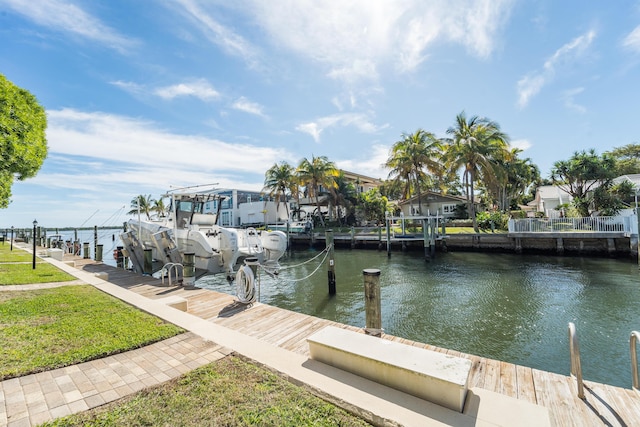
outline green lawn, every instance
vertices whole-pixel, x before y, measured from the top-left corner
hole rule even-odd
[[[33,291],[0,291],[0,370],[0,380],[74,364],[143,346],[181,333],[182,329],[139,310],[88,285],[80,285]]]
[[[38,283],[59,282],[71,281],[77,278],[64,272],[51,264],[44,262],[37,262],[35,271],[31,262],[18,264],[0,263],[0,285],[14,285]]]
[[[229,356],[214,363],[195,370],[175,380],[154,388],[145,390],[108,405],[47,423],[45,426],[250,426],[279,426],[288,427],[311,426],[368,426],[369,424],[337,407],[322,400],[266,370],[246,362],[234,356]]]
[[[29,253],[15,246],[11,249],[10,243],[5,242],[4,244],[0,243],[0,262],[27,262],[32,261],[32,254]]]

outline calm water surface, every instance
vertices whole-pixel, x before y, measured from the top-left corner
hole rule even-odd
[[[317,268],[321,259],[293,268],[286,268],[310,259],[318,251],[295,252],[281,263],[285,267],[277,279],[260,273],[260,302],[358,327],[365,325],[362,269],[375,268],[381,269],[382,324],[386,333],[450,349],[567,375],[570,371],[567,329],[569,321],[575,323],[580,343],[584,379],[631,388],[629,337],[632,330],[640,330],[640,273],[635,262],[610,259],[474,253],[438,253],[435,260],[426,263],[420,254],[394,252],[389,259],[384,251],[366,250],[335,250],[337,295],[328,297],[327,274],[324,265],[308,279],[302,280]],[[234,294],[234,288],[221,276],[211,276],[198,280],[198,286]]]

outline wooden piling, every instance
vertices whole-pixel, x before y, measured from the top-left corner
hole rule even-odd
[[[88,259],[90,258],[89,249],[89,242],[84,242],[83,245],[83,259]]]
[[[123,246],[117,246],[116,251],[116,266],[119,268],[124,268],[124,263]]]
[[[334,258],[334,247],[333,243],[334,241],[333,234],[333,230],[326,230],[325,234],[325,238],[326,246],[329,252],[328,255],[328,263],[329,261],[328,270],[328,291],[329,295],[335,295],[336,293],[335,263]]]
[[[152,249],[144,249],[143,273],[145,275],[150,275],[153,273],[152,268],[153,270],[152,263]]]
[[[183,282],[184,286],[193,286],[195,279],[195,253],[185,253],[183,259],[183,276],[184,280]]]
[[[390,242],[391,238],[391,219],[386,219],[386,232],[387,252],[388,259],[391,255],[391,246]]]
[[[94,260],[97,260],[98,256],[97,258],[98,234],[98,230],[97,226],[98,225],[94,226]]]
[[[102,244],[98,244],[97,246],[96,244],[96,254],[95,261],[102,262],[103,260],[103,246]]]
[[[365,300],[365,305],[366,325],[364,330],[366,334],[380,337],[382,333],[381,314],[380,283],[379,285],[380,273],[380,269],[363,269]]]

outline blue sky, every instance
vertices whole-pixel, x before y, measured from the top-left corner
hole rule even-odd
[[[420,127],[443,137],[459,112],[486,117],[499,123],[513,143],[547,175],[555,161],[568,159],[575,150],[594,148],[599,152],[639,141],[637,130],[640,62],[640,1],[592,2],[579,1],[457,0],[348,0],[239,0],[94,1],[90,0],[0,0],[0,74],[33,93],[47,110],[49,155],[37,177],[14,184],[11,207],[0,211],[0,226],[29,226],[34,218],[46,226],[114,225],[124,220],[123,209],[137,193],[158,197],[171,187],[215,183],[222,187],[260,190],[266,169],[283,159],[296,166],[303,157],[326,156],[341,168],[379,178],[388,177],[382,166],[394,141]]]

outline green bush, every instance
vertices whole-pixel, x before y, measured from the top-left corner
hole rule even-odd
[[[528,216],[526,216],[526,212],[522,210],[512,210],[511,212],[510,210],[510,214],[513,219],[524,219]]]
[[[488,212],[478,212],[476,215],[476,220],[480,229],[487,230],[491,229],[498,230],[506,230],[508,226],[508,215],[498,212]]]

